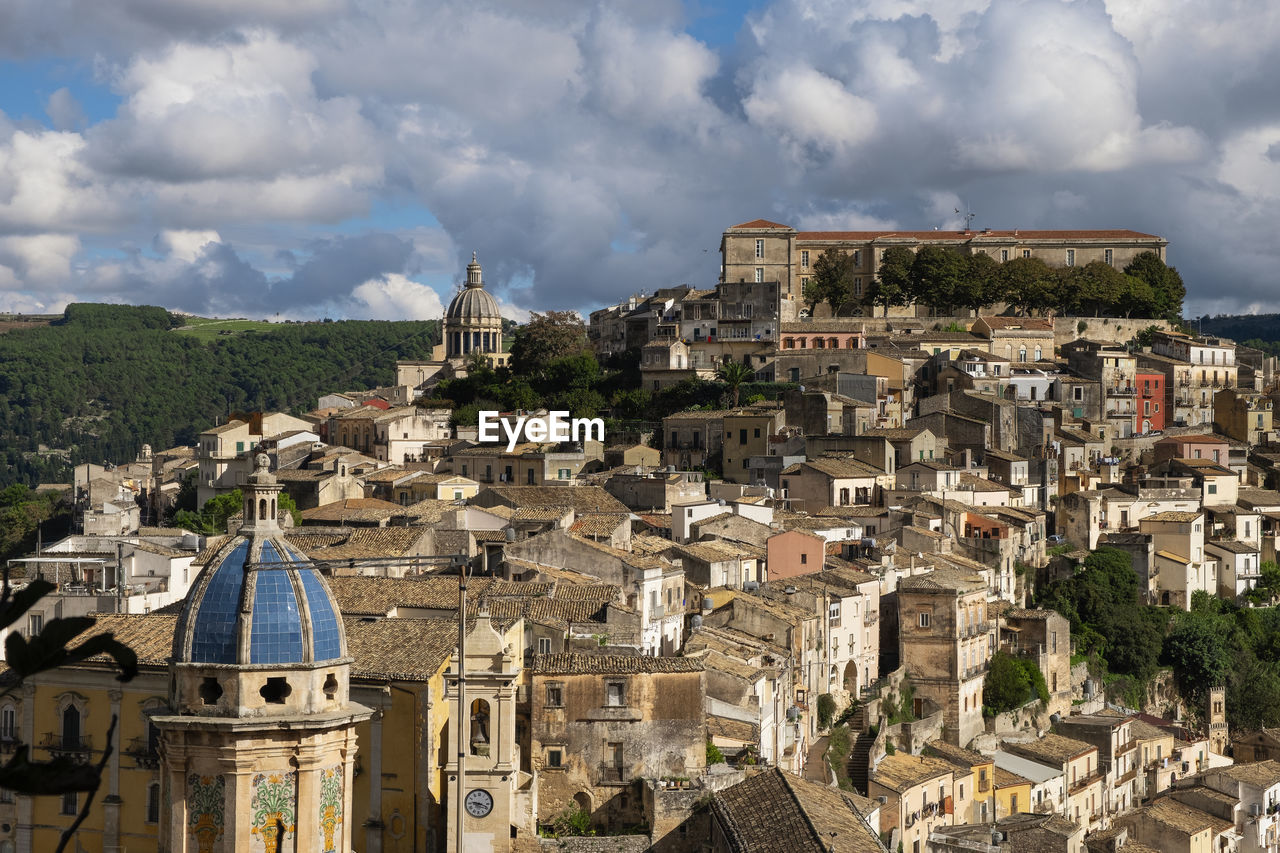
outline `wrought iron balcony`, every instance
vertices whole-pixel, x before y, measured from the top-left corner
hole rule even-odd
[[[160,757],[154,743],[145,738],[133,738],[122,752],[127,756],[133,758],[139,768],[156,769],[159,765]]]
[[[92,749],[91,740],[88,736],[83,735],[73,738],[67,738],[57,734],[49,733],[43,736],[39,744],[40,747],[56,755],[66,755],[79,762],[86,762]]]

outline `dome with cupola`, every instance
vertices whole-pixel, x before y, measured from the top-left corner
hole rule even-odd
[[[451,301],[445,314],[444,323],[446,354],[448,358],[464,358],[472,353],[493,354],[498,357],[489,359],[501,364],[503,351],[502,338],[502,318],[497,300],[485,289],[480,265],[474,252],[472,260],[468,265],[466,284]]]
[[[473,322],[500,319],[501,315],[497,301],[484,287],[481,268],[474,252],[472,260],[467,267],[467,280],[465,285],[452,300],[445,314],[446,320]]]
[[[179,663],[243,666],[303,666],[347,658],[346,642],[339,610],[322,576],[303,555],[286,542],[277,521],[279,485],[268,470],[268,456],[258,453],[255,469],[244,489],[244,523],[237,534],[219,547],[189,592],[175,632],[173,657]]]

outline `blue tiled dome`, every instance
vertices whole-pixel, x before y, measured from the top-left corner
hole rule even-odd
[[[281,538],[239,535],[228,541],[208,563],[189,593],[175,635],[174,659],[180,662],[241,665],[286,665],[315,663],[346,657],[345,640],[339,612],[321,575]]]

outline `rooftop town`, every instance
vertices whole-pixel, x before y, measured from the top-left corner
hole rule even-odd
[[[774,390],[649,420],[609,420],[607,430],[554,441],[531,427],[548,411],[506,412],[518,426],[489,442],[437,396],[439,383],[511,361],[502,319],[475,257],[443,320],[443,344],[400,366],[393,387],[327,393],[304,415],[265,411],[208,425],[194,445],[144,450],[135,459],[78,466],[65,490],[77,509],[77,533],[42,546],[13,567],[55,588],[1,633],[33,637],[52,619],[83,615],[137,653],[139,676],[122,684],[104,656],[53,669],[0,696],[0,750],[104,765],[103,787],[76,836],[81,850],[241,851],[833,851],[1122,853],[1275,850],[1280,841],[1280,729],[1233,726],[1226,676],[1195,681],[1181,660],[1134,680],[1116,652],[1123,636],[1215,607],[1267,610],[1280,595],[1268,582],[1280,530],[1280,447],[1272,412],[1280,397],[1276,359],[1229,340],[1199,336],[1158,318],[1034,315],[1003,307],[942,315],[918,301],[845,317],[804,299],[812,266],[830,250],[851,256],[856,291],[872,285],[886,250],[934,245],[1003,263],[1034,256],[1054,268],[1096,262],[1122,268],[1142,252],[1164,259],[1165,240],[1131,231],[807,232],[759,219],[724,230],[721,280],[709,288],[665,287],[591,312],[585,331],[599,359],[636,353],[642,388],[653,393],[745,366],[748,381]],[[26,796],[0,790],[0,850],[49,851],[85,805],[84,795]],[[230,500],[224,530],[149,527],[193,487],[198,505]],[[1126,591],[1111,632],[1070,591],[1102,577]]]

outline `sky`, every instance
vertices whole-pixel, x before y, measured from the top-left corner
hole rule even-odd
[[[1189,314],[1280,311],[1280,96],[1280,3],[1264,0],[437,0],[8,0],[0,5],[0,311],[54,313],[73,300],[147,304],[215,316],[402,319],[439,317],[476,251],[487,283],[514,319],[532,310],[593,309],[657,287],[716,282],[720,233],[730,225],[763,217],[805,229],[953,229],[969,211],[977,228],[1123,228],[1161,235],[1187,284]]]

